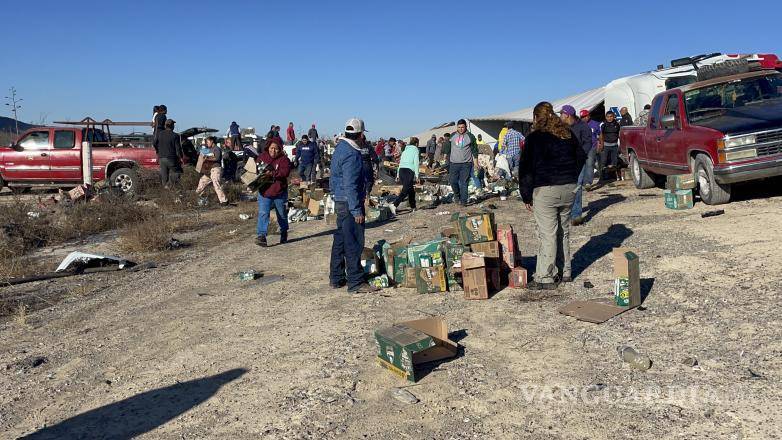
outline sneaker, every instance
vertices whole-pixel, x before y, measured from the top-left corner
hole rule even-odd
[[[268,245],[266,236],[262,235],[258,236],[257,236],[255,241],[256,245],[263,247],[267,247]]]
[[[350,293],[373,293],[379,291],[380,289],[371,285],[367,283],[363,283],[358,286],[352,289],[347,290]]]
[[[393,216],[397,215],[397,206],[396,206],[392,204],[388,206]]]
[[[571,226],[578,226],[582,225],[585,221],[584,217],[580,217],[571,220]]]
[[[540,283],[536,281],[530,281],[527,285],[527,289],[532,290],[556,290],[557,288],[557,284],[552,282],[553,283]]]
[[[288,239],[288,233],[287,231],[283,231],[280,235],[280,239],[279,243],[282,244],[283,244],[287,243]]]

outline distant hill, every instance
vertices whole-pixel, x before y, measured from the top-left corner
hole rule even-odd
[[[16,128],[15,124],[14,119],[0,116],[0,131],[6,131],[15,133]],[[35,125],[24,123],[20,121],[19,124],[19,132],[24,131],[35,126]]]

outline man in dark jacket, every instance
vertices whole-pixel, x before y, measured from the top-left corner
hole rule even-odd
[[[621,127],[620,123],[616,119],[615,115],[611,110],[606,113],[605,121],[601,126],[601,131],[598,149],[600,156],[599,168],[598,173],[599,183],[603,183],[605,178],[604,173],[606,167],[611,167],[612,171],[616,169],[618,162],[618,149],[619,135]]]
[[[170,187],[177,184],[182,172],[181,164],[184,160],[182,150],[180,138],[179,134],[173,131],[176,122],[172,119],[166,119],[164,128],[153,141],[153,145],[157,153],[162,184],[166,187]]]
[[[365,215],[364,208],[366,176],[365,176],[360,144],[365,130],[363,120],[353,118],[346,122],[345,135],[338,140],[331,162],[330,188],[335,204],[336,224],[331,252],[329,280],[332,288],[340,288],[346,285],[349,293],[362,293],[377,291],[366,282],[361,264],[361,255],[365,244],[364,229]]]
[[[592,132],[589,126],[577,116],[575,108],[569,105],[564,105],[560,112],[561,119],[568,125],[575,136],[578,143],[587,157],[592,149]],[[584,179],[587,171],[586,167],[592,165],[587,162],[584,165],[578,178],[576,191],[571,212],[571,223],[574,227],[583,223],[583,206],[582,208]]]
[[[228,132],[230,138],[232,142],[232,147],[234,151],[241,151],[241,133],[239,125],[234,121],[231,122]]]
[[[316,128],[316,124],[312,124],[311,127],[308,132],[308,137],[311,142],[317,143],[319,139],[319,134]]]
[[[427,158],[428,166],[432,166],[434,162],[435,155],[437,148],[437,138],[434,133],[428,142],[427,141],[426,148],[426,154]]]
[[[621,127],[630,126],[634,125],[633,120],[631,115],[628,111],[627,107],[622,107],[620,110],[620,125]]]
[[[303,182],[310,182],[314,180],[316,164],[319,162],[319,153],[317,144],[310,139],[307,135],[303,135],[296,147],[296,153],[295,160],[299,174]]]

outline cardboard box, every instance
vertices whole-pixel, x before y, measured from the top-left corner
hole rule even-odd
[[[669,190],[681,190],[696,189],[696,180],[694,174],[682,174],[680,175],[670,175],[666,177],[666,184],[665,188]]]
[[[424,319],[397,323],[389,327],[376,330],[375,337],[378,363],[382,366],[398,376],[411,382],[416,382],[420,377],[420,372],[416,372],[416,368],[426,363],[454,357],[458,354],[458,344],[448,339],[447,325],[443,319],[438,317]]]
[[[385,243],[383,246],[383,260],[386,267],[386,272],[396,285],[402,285],[405,281],[405,268],[409,266],[407,254],[407,247],[412,239],[404,239],[393,243]]]
[[[693,194],[693,190],[664,190],[664,199],[666,208],[676,210],[692,209],[694,205]]]
[[[519,249],[516,236],[513,232],[512,225],[502,224],[497,226],[497,239],[500,248],[501,262],[503,270],[509,271],[516,267],[517,264],[516,255]]]
[[[195,168],[196,172],[201,173],[204,168],[205,158],[202,154],[199,154]]]
[[[492,291],[497,292],[503,289],[501,278],[500,267],[486,267],[486,278],[487,276],[489,290]]]
[[[80,185],[67,192],[71,200],[78,200],[85,197],[86,195],[85,187],[82,185]]]
[[[325,192],[324,190],[320,188],[316,188],[309,191],[309,197],[311,200],[315,200],[319,201],[323,200],[325,196]]]
[[[321,201],[310,199],[308,203],[308,210],[310,215],[316,217],[324,214],[324,207],[321,203]]]
[[[452,218],[456,230],[461,243],[467,245],[475,243],[491,241],[495,240],[493,213],[469,214],[465,216],[461,216],[455,213]]]
[[[245,163],[244,168],[245,169],[247,173],[258,174],[257,163],[254,158],[250,157],[249,156]]]
[[[486,262],[484,257],[476,254],[466,253],[462,256],[461,263],[461,272],[463,280],[464,297],[469,300],[478,299],[489,299],[489,284],[487,278]]]
[[[369,248],[365,248],[362,252],[361,259],[361,265],[364,270],[364,273],[370,276],[376,275],[380,273],[380,267],[381,269],[380,261],[376,253],[373,249]]]
[[[488,242],[474,243],[470,245],[470,247],[473,253],[478,253],[482,254],[485,258],[490,259],[494,259],[497,261],[499,261],[501,255],[500,250],[500,244],[496,241],[490,241]]]
[[[613,250],[614,266],[614,296],[616,305],[624,307],[638,307],[641,303],[640,277],[639,268],[639,258],[635,253],[626,248],[617,248]]]
[[[416,268],[408,266],[404,266],[404,280],[401,286],[408,288],[417,288],[416,279]]]
[[[244,184],[249,186],[250,185],[259,177],[259,175],[254,173],[248,172],[246,172],[241,175],[241,180]]]
[[[336,214],[330,213],[331,214],[326,214],[325,213],[324,218],[326,225],[332,226],[336,226]]]
[[[381,206],[379,207],[370,207],[366,209],[366,221],[369,222],[380,221],[380,222],[388,220],[391,216],[391,209],[387,206]]]
[[[520,267],[516,267],[511,270],[509,276],[509,287],[514,288],[525,288],[527,285],[527,273],[526,269]]]
[[[445,242],[446,240],[441,238],[422,243],[413,243],[408,246],[408,264],[415,267],[429,267],[437,265],[443,265],[445,262],[444,258]]]
[[[637,255],[626,248],[615,248],[614,253],[615,298],[598,298],[587,300],[574,301],[559,309],[559,313],[574,317],[579,320],[598,324],[641,305],[640,278]],[[616,304],[616,296],[627,297],[627,306],[620,306]],[[615,289],[620,286],[619,292]]]
[[[436,266],[428,267],[419,267],[415,268],[416,278],[416,286],[418,293],[428,293],[443,292],[447,291],[447,284],[445,274],[445,268],[441,264]]]

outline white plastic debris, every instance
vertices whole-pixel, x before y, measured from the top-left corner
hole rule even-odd
[[[123,269],[134,265],[134,263],[128,261],[117,257],[91,254],[76,251],[70,253],[60,264],[56,270],[57,272],[67,270],[77,265],[86,266],[96,266],[117,264],[119,269]]]

